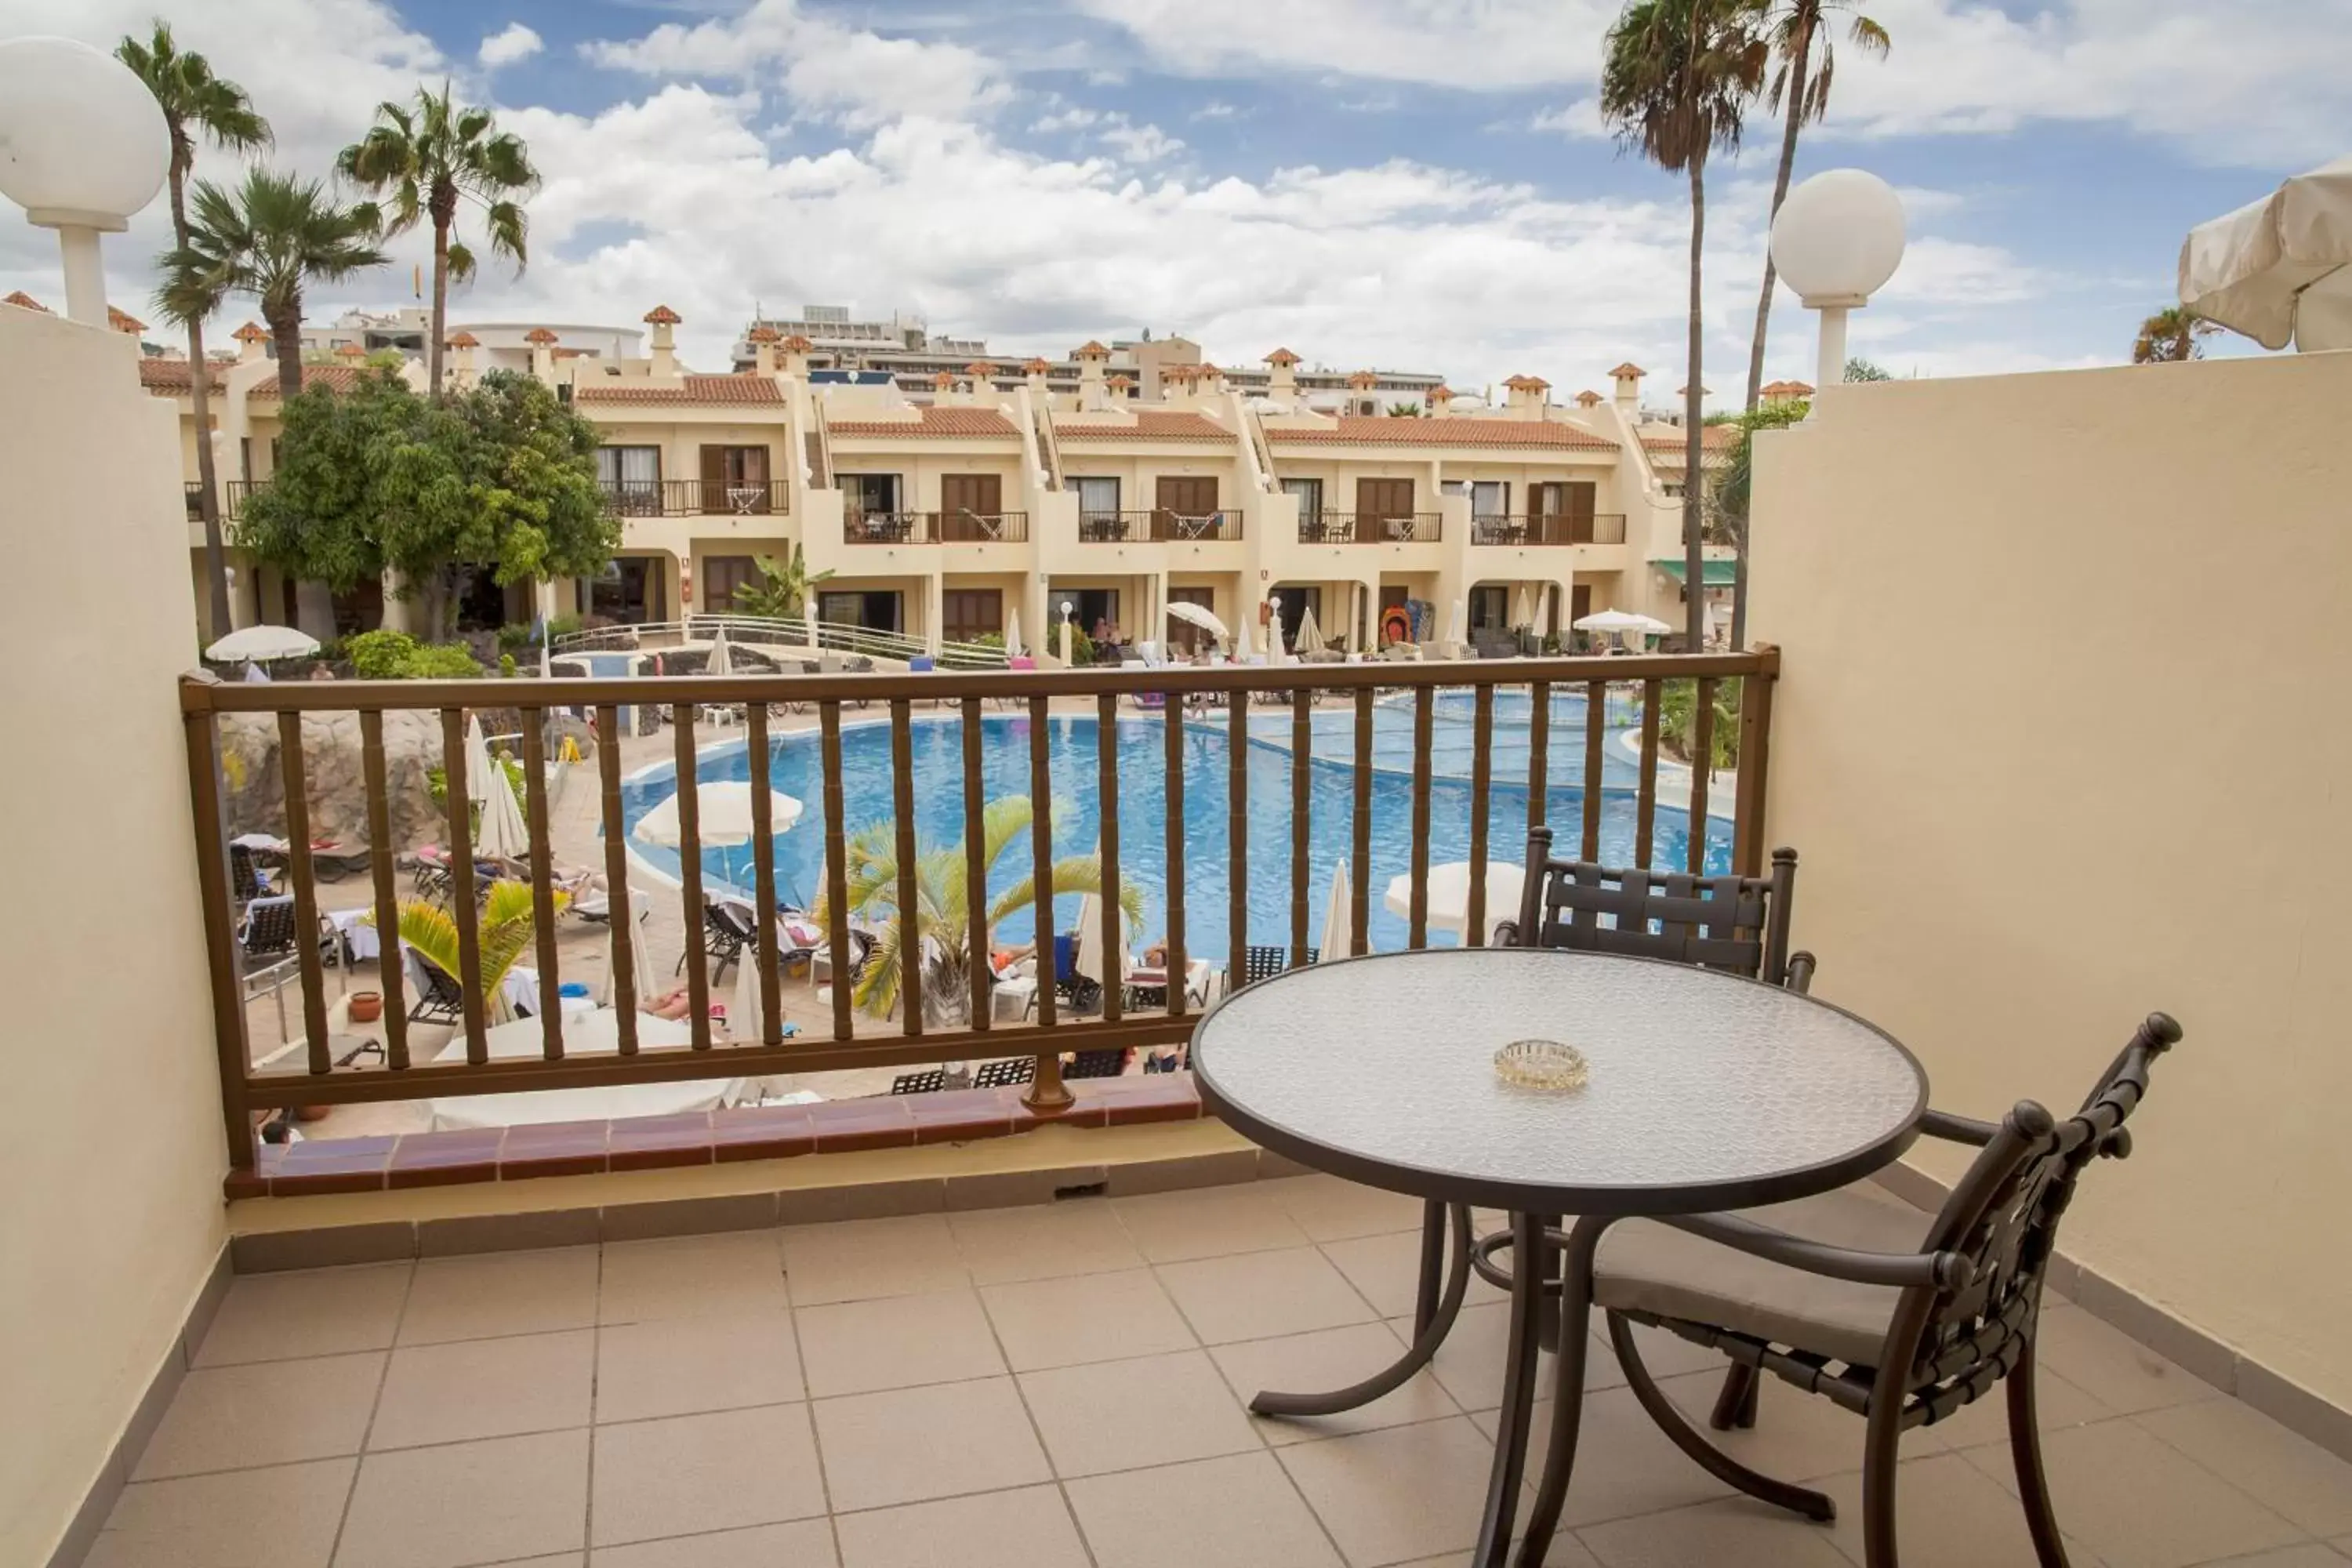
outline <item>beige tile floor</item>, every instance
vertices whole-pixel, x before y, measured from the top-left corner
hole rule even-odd
[[[1439,1365],[1372,1407],[1323,1424],[1258,1421],[1244,1403],[1262,1384],[1336,1385],[1396,1355],[1415,1239],[1413,1205],[1318,1176],[1206,1192],[240,1279],[89,1561],[96,1568],[1437,1568],[1466,1562],[1489,1459],[1503,1305],[1474,1303]],[[2352,1561],[2352,1469],[2066,1304],[2051,1306],[2044,1338],[2049,1468],[2080,1568],[2325,1568]],[[1732,1439],[1748,1462],[1829,1490],[1845,1516],[1823,1528],[1731,1496],[1675,1452],[1638,1412],[1606,1348],[1596,1351],[1579,1473],[1551,1562],[1568,1568],[1835,1568],[1858,1562],[1860,1421],[1774,1384],[1759,1430]],[[1994,1568],[2031,1563],[1997,1406],[1913,1436],[1903,1471],[1905,1562],[1912,1568]],[[1653,1361],[1675,1399],[1702,1412],[1715,1392],[1708,1355],[1661,1340]]]

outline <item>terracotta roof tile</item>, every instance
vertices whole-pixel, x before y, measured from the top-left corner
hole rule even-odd
[[[695,405],[779,405],[784,401],[773,380],[754,374],[687,374],[677,385],[615,379],[604,384],[585,381],[575,385],[574,401],[612,404]]]
[[[1300,363],[1302,357],[1285,347],[1279,347],[1264,357],[1264,363],[1273,365],[1295,365]]]
[[[1686,436],[1678,430],[1671,433],[1644,433],[1641,439],[1644,449],[1651,453],[1681,457],[1686,452]],[[1737,440],[1738,426],[1727,424],[1702,427],[1702,453],[1720,453]]]
[[[995,409],[967,406],[924,406],[918,421],[827,421],[828,432],[836,437],[902,437],[913,439],[961,438],[1016,438],[1019,433],[1013,425]]]
[[[1055,428],[1058,441],[1174,441],[1231,443],[1234,433],[1202,415],[1185,411],[1141,410],[1135,415],[1135,425],[1071,424],[1056,421]]]
[[[1276,445],[1402,445],[1431,447],[1520,447],[1604,451],[1617,450],[1617,443],[1562,422],[1517,419],[1452,417],[1441,420],[1341,416],[1330,429],[1267,428],[1267,440]]]
[[[1090,357],[1100,358],[1108,358],[1110,351],[1097,341],[1090,340],[1076,350],[1074,357],[1082,359]]]
[[[257,322],[248,320],[231,335],[236,342],[267,342],[271,334]]]
[[[536,327],[525,334],[525,342],[533,345],[555,343],[558,340],[557,334],[544,327]]]
[[[676,325],[683,319],[666,304],[657,304],[643,319],[644,322],[658,325]]]
[[[140,333],[147,330],[146,324],[116,307],[108,306],[108,322],[111,329],[124,333]]]
[[[751,328],[746,340],[753,344],[780,342],[782,334],[772,326],[762,323]]]
[[[1362,389],[1376,386],[1379,379],[1377,374],[1369,370],[1360,370],[1349,375],[1348,384],[1350,388]]]
[[[785,353],[805,353],[811,351],[814,346],[811,340],[802,335],[795,333],[782,339],[779,347]]]
[[[461,330],[446,340],[447,346],[460,348],[470,348],[478,346],[478,339],[468,331]]]
[[[190,363],[187,360],[148,356],[139,361],[139,374],[142,385],[151,391],[162,395],[185,394],[191,389]]]
[[[339,357],[352,359],[364,358],[367,353],[366,349],[357,343],[346,343],[336,348],[334,352]]]
[[[965,368],[968,374],[974,378],[987,378],[995,374],[995,366],[988,361],[976,361],[968,364]]]
[[[1643,377],[1649,373],[1629,361],[1622,363],[1609,373],[1612,378],[1621,379]]]
[[[1025,373],[1034,374],[1049,373],[1053,367],[1050,363],[1040,357],[1033,357],[1024,363],[1023,368]]]
[[[6,295],[0,302],[45,313],[54,313],[20,289]]]
[[[321,385],[337,392],[347,391],[356,385],[362,376],[372,374],[365,366],[333,365],[330,366],[306,366],[303,370],[304,388]],[[278,398],[280,394],[278,382],[273,377],[256,385],[247,395],[253,398]]]
[[[1504,385],[1507,388],[1517,390],[1548,391],[1550,384],[1540,377],[1524,374],[1515,374],[1505,381]]]

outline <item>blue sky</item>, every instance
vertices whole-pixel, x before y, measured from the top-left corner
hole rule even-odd
[[[1149,327],[1199,337],[1213,358],[1254,360],[1280,342],[1326,364],[1431,368],[1473,388],[1525,370],[1573,391],[1627,356],[1652,367],[1654,395],[1680,385],[1687,213],[1683,183],[1616,152],[1591,107],[1608,0],[866,0],[693,4],[687,0],[160,0],[185,41],[250,88],[280,131],[276,162],[320,174],[380,98],[446,74],[529,139],[546,174],[527,271],[488,270],[452,305],[457,317],[631,321],[658,300],[682,312],[688,357],[712,367],[753,306],[825,302],[912,312],[1009,355]],[[2183,231],[2347,149],[2352,0],[2241,0],[2228,7],[2126,0],[1996,5],[1956,0],[1864,0],[1895,41],[1884,63],[1843,47],[1828,124],[1807,132],[1798,173],[1849,163],[1879,172],[1906,194],[1913,244],[1903,270],[1854,325],[1855,345],[1899,373],[1946,375],[2116,362],[2141,316],[2167,302]],[[1742,386],[1779,123],[1759,107],[1746,152],[1711,174],[1706,380],[1725,405]],[[159,0],[0,0],[0,32],[64,31],[108,44]],[[1811,374],[1810,322],[1786,292],[1777,300],[1768,375]],[[29,235],[0,234],[0,287],[55,293],[53,265]],[[311,315],[407,297],[405,267],[313,300]],[[144,294],[155,213],[109,253],[122,291]]]

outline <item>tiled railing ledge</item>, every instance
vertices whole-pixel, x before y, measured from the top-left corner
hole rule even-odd
[[[265,1145],[254,1172],[230,1172],[223,1184],[228,1198],[290,1197],[769,1160],[1009,1137],[1052,1125],[1092,1129],[1201,1119],[1202,1110],[1192,1075],[1182,1072],[1085,1080],[1070,1086],[1076,1103],[1062,1113],[1042,1117],[1024,1105],[1020,1088],[956,1090],[783,1106],[733,1109],[659,1117],[309,1141],[290,1145]]]

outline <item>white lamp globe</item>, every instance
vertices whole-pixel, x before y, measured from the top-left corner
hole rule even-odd
[[[116,231],[154,197],[165,179],[170,155],[169,132],[158,102],[131,70],[101,51],[73,39],[30,36],[0,42],[0,193],[26,209],[31,222],[47,226]]]
[[[1771,226],[1770,249],[1778,273],[1810,308],[1860,307],[1892,277],[1902,258],[1906,246],[1905,216],[1899,196],[1885,180],[1860,169],[1837,169],[1813,175],[1791,189]]]

